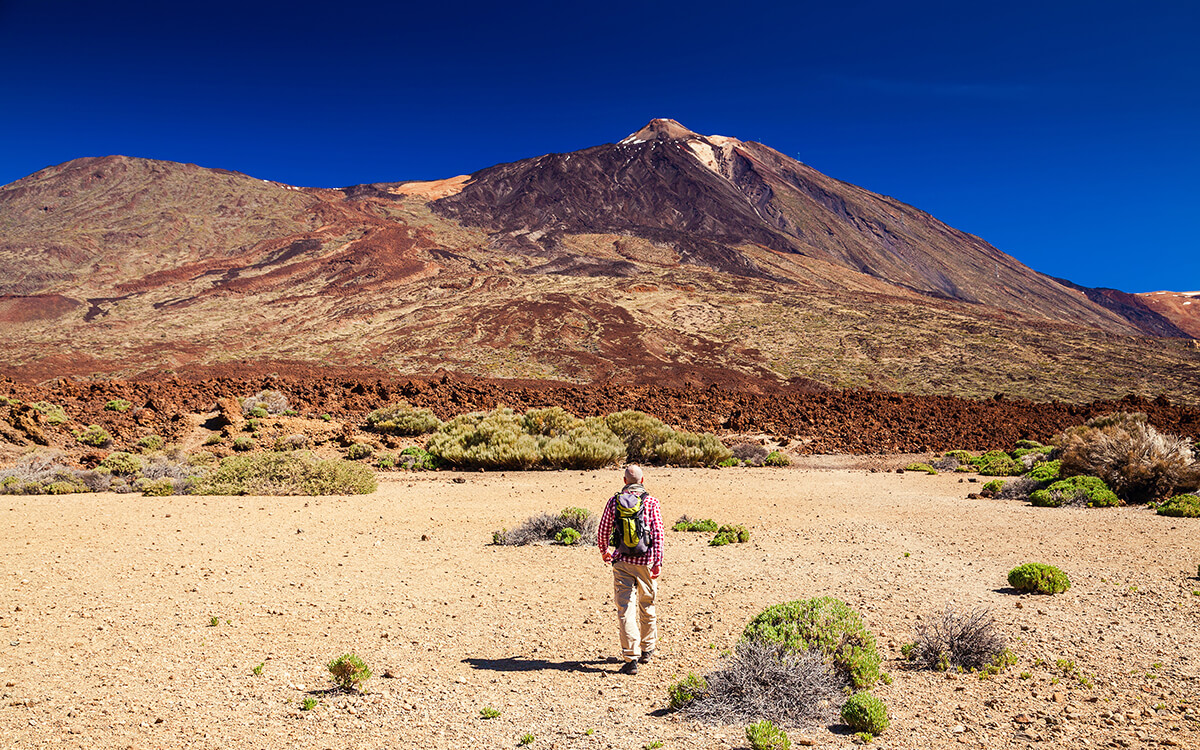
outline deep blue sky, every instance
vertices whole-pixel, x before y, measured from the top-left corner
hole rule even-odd
[[[61,2],[54,0],[0,0],[0,184],[73,158],[117,153],[222,167],[297,185],[329,186],[450,176],[517,159],[619,140],[654,117],[673,117],[695,131],[761,141],[840,179],[899,198],[992,243],[1038,270],[1083,284],[1132,290],[1200,290],[1200,186],[1200,3],[1182,0],[993,3],[843,0],[836,2],[421,2]]]

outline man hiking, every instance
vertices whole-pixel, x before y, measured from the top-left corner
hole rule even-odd
[[[624,472],[624,488],[608,500],[600,520],[597,541],[603,560],[613,565],[614,591],[623,660],[622,674],[637,675],[639,662],[645,664],[656,650],[657,638],[655,602],[663,555],[664,529],[658,500],[647,493],[643,485],[643,471],[638,465],[629,465]],[[636,593],[636,607],[632,604]]]

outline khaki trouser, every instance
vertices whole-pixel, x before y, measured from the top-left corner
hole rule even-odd
[[[657,590],[657,580],[651,578],[649,567],[637,565],[622,561],[613,561],[615,603],[617,610],[621,647],[624,660],[629,661],[638,658],[639,654],[649,654],[656,649],[657,637],[655,601]],[[635,589],[637,594],[635,607],[633,600]]]

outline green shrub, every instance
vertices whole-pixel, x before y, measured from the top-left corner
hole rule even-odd
[[[353,653],[348,653],[330,662],[327,667],[332,679],[337,686],[344,690],[357,690],[361,684],[371,677],[371,672],[365,663]]]
[[[660,420],[642,412],[633,410],[626,410],[606,416],[605,420],[607,425],[625,445],[627,453],[627,460],[631,462],[648,463],[657,460],[657,448],[673,435],[673,430]]]
[[[167,478],[151,480],[142,482],[139,487],[144,496],[170,496],[175,494],[175,486],[171,479]]]
[[[943,454],[948,458],[953,458],[964,464],[972,464],[976,457],[971,452],[963,450],[952,450]]]
[[[1112,507],[1120,504],[1119,498],[1105,485],[1104,480],[1091,476],[1073,476],[1068,478],[1054,482],[1047,488],[1036,490],[1030,494],[1032,504],[1039,507],[1059,507],[1065,505],[1085,505],[1089,507]]]
[[[59,495],[85,492],[89,491],[87,487],[71,481],[61,480],[49,483],[41,487],[41,492],[35,494]]]
[[[195,453],[191,454],[186,457],[186,464],[189,466],[203,468],[210,468],[219,464],[219,459],[213,454],[207,451],[198,451]]]
[[[1048,446],[1043,444],[1038,441],[1029,439],[1022,439],[1017,441],[1015,447],[1021,450],[1038,450],[1042,452],[1048,452],[1054,449],[1052,446]]]
[[[579,542],[581,535],[576,529],[568,527],[561,530],[555,535],[555,541],[566,546],[571,546]]]
[[[723,468],[734,467],[741,465],[741,461],[735,457],[731,457],[717,463],[716,465]]]
[[[518,743],[521,746],[526,746],[532,744],[535,740],[534,734],[526,732],[519,738]]]
[[[247,415],[255,419],[267,418],[270,414],[266,408],[262,406],[256,406],[248,411]]]
[[[352,460],[359,460],[368,458],[372,456],[374,452],[373,447],[367,444],[361,443],[354,443],[349,448],[346,455],[347,459]]]
[[[883,701],[870,693],[860,692],[851,696],[842,707],[841,714],[843,721],[853,730],[857,732],[865,732],[871,735],[878,735],[885,731],[889,725],[886,707]]]
[[[1070,583],[1066,574],[1055,566],[1039,563],[1027,563],[1014,568],[1008,575],[1008,581],[1011,586],[1019,591],[1046,594],[1052,594],[1064,592],[1070,588]]]
[[[568,429],[551,437],[539,436],[539,447],[544,465],[552,468],[595,469],[622,461],[626,453],[624,444],[608,427],[605,421],[598,417],[590,417],[584,420],[577,420],[576,424]],[[548,424],[542,423],[544,429]]]
[[[488,720],[496,718],[501,715],[501,711],[490,706],[487,706],[480,710],[480,717],[483,719]]]
[[[142,470],[144,463],[141,457],[127,452],[118,451],[112,453],[100,462],[99,466],[109,471],[113,474],[130,476],[138,474]]]
[[[389,470],[395,468],[396,464],[396,460],[394,456],[384,454],[379,457],[376,463],[377,467],[382,470]]]
[[[787,455],[777,450],[770,452],[763,461],[763,466],[781,467],[791,465],[791,461]]]
[[[1032,469],[1024,474],[1025,477],[1034,481],[1045,483],[1051,482],[1060,478],[1061,470],[1061,460],[1053,460],[1039,463],[1032,467]]]
[[[400,468],[408,470],[435,470],[441,467],[443,462],[436,456],[421,448],[415,446],[403,449],[397,459],[397,464]]]
[[[905,467],[905,471],[922,472],[934,475],[938,474],[938,471],[930,465],[926,463],[911,463]]]
[[[858,613],[840,600],[828,597],[787,602],[769,607],[752,619],[743,632],[742,640],[759,640],[777,644],[788,651],[797,652],[816,650],[832,663],[855,688],[870,688],[880,679],[880,657],[874,637],[866,630]]]
[[[721,546],[732,543],[744,543],[749,541],[750,536],[748,531],[744,525],[733,525],[727,524],[719,527],[716,536],[709,542],[710,546]]]
[[[259,419],[251,418],[246,420],[243,427],[244,431],[252,433],[259,431],[260,427]]]
[[[1158,506],[1156,511],[1158,515],[1176,517],[1200,518],[1200,496],[1192,494],[1185,494],[1176,496],[1165,501]]]
[[[128,401],[124,399],[114,399],[107,402],[105,406],[105,410],[113,411],[121,413],[127,412],[131,408],[132,404]]]
[[[564,434],[575,427],[581,422],[579,418],[559,406],[542,409],[531,409],[527,411],[522,419],[525,431],[532,435],[540,435],[546,437],[554,437]]]
[[[223,438],[220,433],[212,433],[204,440],[203,445],[208,446],[216,445],[222,442]]]
[[[732,452],[715,435],[684,432],[675,432],[655,449],[656,457],[659,462],[681,466],[710,466],[732,457]]]
[[[1003,489],[1004,484],[1004,480],[998,479],[993,479],[983,484],[982,488],[982,492],[986,493],[997,494]]]
[[[1138,413],[1118,413],[1092,419],[1085,425],[1067,430],[1056,440],[1061,446],[1062,475],[1092,475],[1101,478],[1116,495],[1127,502],[1140,503],[1153,501],[1200,488],[1200,465],[1196,462],[1191,439],[1160,432],[1149,424],[1145,415]]]
[[[98,425],[93,424],[75,435],[78,442],[82,444],[101,448],[105,447],[111,443],[111,437],[108,432]]]
[[[44,401],[30,403],[31,406],[42,414],[46,423],[52,425],[59,425],[67,422],[68,418],[63,407]]]
[[[790,750],[791,746],[787,733],[768,720],[765,720],[746,726],[745,731],[747,740],[753,750]]]
[[[162,450],[165,444],[164,439],[156,434],[152,434],[143,437],[138,440],[136,444],[138,448],[145,452],[152,452]]]
[[[1013,458],[1003,451],[993,450],[985,453],[981,456],[971,459],[971,463],[982,476],[1016,476],[1022,474],[1025,470],[1024,465],[1019,461]]]
[[[317,699],[313,697],[309,696],[303,699],[301,706],[301,710],[306,711],[310,711],[314,709],[319,703]]]
[[[431,410],[424,408],[415,408],[406,402],[396,403],[371,412],[366,418],[367,430],[383,434],[414,436],[432,433],[444,424]]]
[[[687,532],[700,532],[711,533],[719,531],[719,527],[713,519],[691,519],[685,515],[676,522],[672,528],[674,531]]]
[[[686,706],[699,697],[707,690],[707,684],[705,679],[690,672],[687,677],[671,686],[668,690],[670,709],[678,710]]]
[[[429,438],[427,450],[452,466],[466,468],[501,469],[530,469],[537,465],[541,458],[537,439],[524,431],[522,419],[510,409],[502,407],[486,414],[474,413],[459,416],[445,423]]]
[[[245,436],[239,436],[233,440],[232,448],[236,451],[243,452],[252,451],[255,447],[255,443],[252,438]]]
[[[370,467],[339,459],[319,460],[306,450],[285,453],[277,452],[236,455],[224,459],[216,470],[196,479],[193,488],[195,494],[218,495],[304,495],[308,496],[366,494],[374,492],[377,486],[374,474]]]
[[[301,433],[295,433],[284,437],[277,438],[274,444],[273,449],[277,451],[283,451],[302,450],[308,447],[309,441],[308,437]]]
[[[1053,452],[1053,447],[1049,446],[1040,446],[1036,447],[1019,447],[1010,454],[1013,458],[1018,459],[1030,454],[1048,455]],[[1020,441],[1023,442],[1030,442],[1028,441]]]

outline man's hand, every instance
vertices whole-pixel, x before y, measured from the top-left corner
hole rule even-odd
[[[650,577],[653,579],[657,579],[661,572],[661,566],[653,566],[650,570]]]
[[[602,552],[602,558],[605,563],[611,563],[613,558],[612,553],[606,550]]]

